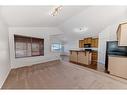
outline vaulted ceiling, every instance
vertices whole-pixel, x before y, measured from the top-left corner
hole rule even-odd
[[[50,14],[56,6],[9,6],[11,7],[7,6],[9,7],[2,7],[2,11],[3,17],[4,17],[6,21],[9,26],[20,27],[50,27],[57,26],[61,24],[65,21],[84,10],[84,9],[88,7],[74,6],[64,6],[57,16],[51,16]]]
[[[75,16],[74,16],[65,22],[61,25],[59,27],[65,34],[67,38],[68,35],[68,39],[70,37],[72,37],[72,39],[77,39],[81,38],[79,39],[86,37],[97,37],[99,33],[103,31],[104,29],[110,25],[115,24],[113,23],[118,23],[118,24],[123,21],[126,22],[127,20],[127,7],[123,6],[93,6],[89,7]],[[84,25],[87,29],[86,30],[77,32],[76,30],[75,32],[75,29],[79,29],[80,27],[84,27]]]
[[[100,32],[109,25],[122,21],[126,21],[127,15],[127,8],[124,6],[64,6],[58,14],[57,16],[51,16],[50,13],[53,9],[56,6],[5,6],[1,8],[3,18],[10,28],[11,27],[56,27],[60,29],[63,33],[65,35],[64,39],[77,39],[90,36],[97,36],[99,32]],[[84,27],[84,25],[87,29],[88,30],[81,32],[76,32],[75,29],[79,29],[80,27]]]

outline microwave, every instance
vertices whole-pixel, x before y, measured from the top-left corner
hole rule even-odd
[[[91,48],[91,44],[84,44],[84,48]]]

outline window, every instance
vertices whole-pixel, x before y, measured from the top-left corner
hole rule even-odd
[[[53,43],[51,46],[51,50],[56,52],[60,52],[62,47],[60,43]]]
[[[40,56],[44,55],[44,39],[30,37],[26,37],[17,35],[14,35],[15,47],[15,56],[16,58],[29,57],[36,56]]]

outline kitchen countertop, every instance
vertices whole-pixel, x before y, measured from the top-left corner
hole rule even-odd
[[[107,55],[110,57],[116,57],[127,58],[127,56],[115,55]]]
[[[77,49],[73,49],[69,51],[84,52],[88,51],[89,52],[87,49],[91,49],[92,50],[92,52],[97,52],[98,51],[98,48],[77,48]],[[85,50],[86,49],[86,50]]]
[[[98,52],[95,50],[90,50],[92,51],[84,50],[71,50],[69,51],[81,52]]]

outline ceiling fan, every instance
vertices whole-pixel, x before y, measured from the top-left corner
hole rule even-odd
[[[54,16],[58,15],[58,14],[62,8],[63,6],[60,5],[60,6],[54,8],[52,12],[51,10],[51,15]]]

